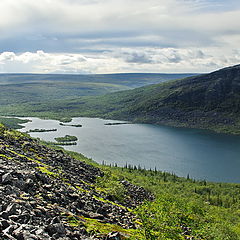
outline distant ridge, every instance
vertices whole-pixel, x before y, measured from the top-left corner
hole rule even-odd
[[[54,100],[61,100],[86,96],[96,96],[114,92],[126,90],[157,83],[159,83],[175,79],[179,79],[191,75],[189,74],[137,74],[109,74],[87,75],[53,74],[0,74],[0,85],[1,89],[0,94],[0,106],[9,106],[10,104],[37,103],[42,103],[43,101],[50,102]]]
[[[240,65],[236,65],[218,70],[211,73],[188,77],[183,79],[177,80],[166,81],[162,83],[150,85],[128,90],[111,93],[99,96],[91,96],[71,98],[53,101],[46,103],[41,102],[37,104],[27,102],[26,104],[16,105],[0,109],[1,112],[18,115],[53,117],[55,118],[84,116],[91,117],[99,117],[111,119],[127,120],[142,123],[149,123],[170,125],[171,126],[210,129],[218,132],[240,134]]]
[[[122,73],[100,74],[58,74],[54,73],[50,74],[44,74],[22,73],[0,73],[0,85],[18,84],[22,84],[39,83],[43,84],[47,82],[56,83],[54,82],[83,83],[106,83],[122,85],[126,87],[138,87],[150,84],[154,84],[170,80],[177,79],[181,79],[186,77],[198,75],[195,73],[172,73],[174,74],[166,73]]]

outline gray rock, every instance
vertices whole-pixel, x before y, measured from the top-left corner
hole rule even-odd
[[[4,211],[0,213],[0,218],[7,219],[8,219],[10,215],[8,215],[10,214],[5,211]]]
[[[12,235],[13,231],[18,227],[15,225],[10,225],[10,226],[6,228],[6,229],[2,231],[4,233],[2,234],[7,234]]]
[[[0,222],[0,228],[4,230],[5,229],[9,227],[10,226],[10,222],[4,219],[1,219]]]
[[[31,218],[29,214],[24,214],[20,215],[13,215],[9,217],[9,219],[15,222],[22,223],[20,224],[25,224],[29,222],[30,218]]]
[[[119,232],[111,232],[113,233],[109,233],[107,237],[107,240],[121,240],[122,238]]]
[[[9,205],[8,206],[5,211],[6,212],[10,215],[16,215],[20,213],[19,206],[20,205],[18,205],[14,203]]]
[[[51,224],[60,223],[60,221],[59,217],[55,217],[51,220]]]
[[[6,233],[3,233],[2,238],[4,240],[15,240],[17,239],[12,236]]]
[[[40,228],[36,230],[35,233],[38,237],[39,236],[43,234],[45,234],[45,230],[42,228]]]
[[[56,224],[51,224],[47,226],[46,230],[49,234],[51,236],[55,234],[62,236],[66,234],[66,231],[64,225],[61,223],[54,223]]]
[[[2,181],[1,179],[2,184],[6,184],[12,182],[14,178],[12,176],[11,172],[9,172],[7,173],[2,176]]]

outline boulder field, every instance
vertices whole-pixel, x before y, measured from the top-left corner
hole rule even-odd
[[[136,186],[125,180],[122,179],[118,182],[124,187],[125,191],[126,199],[121,202],[115,199],[104,191],[96,187],[96,179],[104,177],[104,172],[97,167],[88,164],[83,161],[77,160],[67,154],[62,150],[58,150],[50,148],[42,144],[37,140],[29,137],[18,132],[10,130],[1,125],[0,128],[0,239],[35,240],[60,239],[64,240],[85,239],[124,239],[129,237],[129,232],[133,232],[138,226],[138,222],[132,210],[145,200],[153,200],[153,196],[141,187]],[[104,233],[97,232],[96,228],[106,229]]]

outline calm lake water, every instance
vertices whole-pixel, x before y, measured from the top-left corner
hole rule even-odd
[[[108,126],[103,124],[111,122],[120,122],[118,121],[97,119],[93,118],[74,118],[70,124],[83,124],[81,128],[66,126],[60,126],[59,121],[51,120],[43,120],[36,118],[27,118],[33,121],[24,124],[25,128],[20,131],[26,131],[30,129],[40,128],[49,129],[56,128],[58,132],[31,133],[31,137],[38,137],[46,141],[54,141],[54,137],[61,137],[67,135],[73,135],[78,137],[77,146],[64,146],[65,149],[82,153],[86,156],[100,163],[104,161],[109,164],[116,164],[123,167],[126,163],[154,169],[156,167],[158,170],[177,173],[177,175],[186,177],[189,174],[191,178],[200,179],[205,179],[210,181],[233,182],[240,183],[240,137],[221,134],[216,134],[209,131],[190,129],[175,128],[145,124],[129,124]]]

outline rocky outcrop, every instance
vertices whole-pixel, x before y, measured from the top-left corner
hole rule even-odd
[[[122,183],[126,188],[131,200],[128,205],[108,200],[104,193],[95,189],[95,180],[105,174],[98,168],[75,159],[67,155],[61,150],[54,150],[38,143],[38,141],[21,135],[20,133],[12,132],[5,129],[0,136],[0,239],[16,239],[20,240],[35,239],[87,239],[91,236],[87,230],[89,224],[95,221],[99,224],[115,224],[124,229],[135,228],[135,217],[133,213],[129,211],[129,207],[136,206],[146,199],[151,200],[152,196],[143,189],[135,186],[125,181]],[[93,232],[90,239],[119,239],[120,233],[111,233],[103,237]]]

